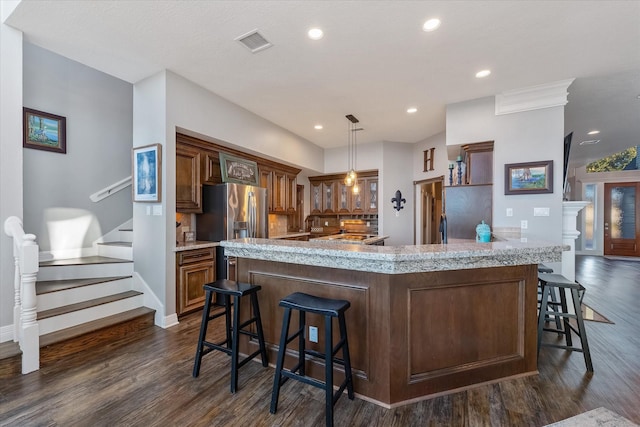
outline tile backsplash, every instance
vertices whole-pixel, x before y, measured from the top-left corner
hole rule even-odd
[[[280,215],[270,214],[268,215],[269,231],[269,235],[272,236],[285,234],[288,230],[288,217],[285,215]]]

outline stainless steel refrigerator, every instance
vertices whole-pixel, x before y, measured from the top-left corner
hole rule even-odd
[[[231,183],[202,187],[202,198],[203,214],[196,214],[196,240],[219,241],[240,238],[268,238],[268,218],[267,189],[255,186]],[[224,248],[217,246],[216,255],[216,277],[220,279],[227,278],[235,280],[235,260],[224,257]]]

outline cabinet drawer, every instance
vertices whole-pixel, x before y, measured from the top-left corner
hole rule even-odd
[[[208,248],[188,250],[178,253],[178,265],[181,265],[198,262],[209,260],[213,260],[215,256],[215,248]]]

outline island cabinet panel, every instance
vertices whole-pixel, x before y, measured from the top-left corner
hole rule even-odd
[[[489,381],[536,373],[536,341],[537,265],[531,265],[399,274],[385,274],[242,258],[238,258],[238,280],[262,286],[259,296],[262,319],[270,360],[275,360],[278,349],[283,310],[278,304],[283,297],[294,292],[305,292],[317,296],[349,300],[351,304],[346,316],[355,392],[383,406],[396,406]],[[319,343],[306,342],[308,347],[322,351],[324,326],[320,318],[307,314],[307,326],[318,326]],[[322,380],[324,372],[322,362],[310,357],[306,364],[307,374]],[[240,344],[242,353],[248,354],[257,348],[256,341],[244,336]],[[287,368],[295,364],[292,341],[285,362]],[[345,377],[339,365],[333,372],[338,383]],[[242,313],[243,318],[251,314],[248,303]],[[298,317],[293,315],[291,331],[296,327]]]

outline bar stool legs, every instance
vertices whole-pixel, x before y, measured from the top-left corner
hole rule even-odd
[[[571,282],[562,276],[557,274],[541,274],[539,278],[542,288],[542,295],[538,320],[538,334],[537,341],[538,355],[542,346],[554,347],[583,353],[586,367],[588,372],[593,372],[593,367],[583,318],[581,310],[581,300],[584,293],[584,287],[575,282]],[[549,332],[553,332],[564,335],[565,345],[542,342],[542,335],[545,331]],[[554,315],[562,319],[563,325],[563,330],[546,328],[545,323],[547,315]],[[555,308],[550,308],[554,303],[549,301],[551,292],[555,292],[556,288],[559,292],[560,301]],[[565,289],[569,289],[575,314],[569,312],[568,307]],[[576,334],[580,339],[581,348],[573,346],[572,332]],[[570,319],[576,319],[577,328],[570,324]]]
[[[267,355],[262,326],[257,293],[262,287],[245,283],[223,280],[219,280],[203,286],[206,292],[200,331],[192,376],[198,377],[203,356],[214,350],[221,351],[231,356],[231,371],[230,390],[234,394],[238,386],[238,369],[256,356],[260,354],[264,368],[268,366]],[[213,320],[225,315],[225,341],[216,343],[206,341],[206,335],[209,321]],[[239,360],[239,351],[238,347],[240,333],[257,339],[259,348],[242,360]],[[249,296],[253,311],[253,317],[240,324],[241,299],[245,295]],[[213,315],[209,314],[214,293],[225,295],[224,311]],[[255,334],[245,328],[254,323],[257,325]],[[231,315],[231,298],[233,298],[233,319]]]
[[[321,388],[325,391],[325,417],[327,426],[333,426],[333,413],[334,405],[346,388],[349,400],[354,400],[353,381],[344,311],[350,306],[349,301],[320,298],[300,293],[294,293],[280,301],[280,306],[284,307],[284,315],[277,361],[270,409],[270,413],[276,413],[280,390],[281,386],[290,378]],[[323,315],[325,331],[324,353],[306,349],[304,332],[306,327],[305,315],[306,311]],[[305,376],[305,363],[307,354],[324,359],[325,363],[324,382]],[[298,338],[298,358],[297,363],[290,371],[283,368],[287,344]],[[333,363],[344,365],[345,379],[335,394],[333,388]],[[288,336],[292,309],[299,310],[299,329],[292,334]],[[336,316],[338,320],[340,335],[340,340],[337,345],[333,347],[333,320]],[[336,359],[335,354],[342,349],[343,359]]]

